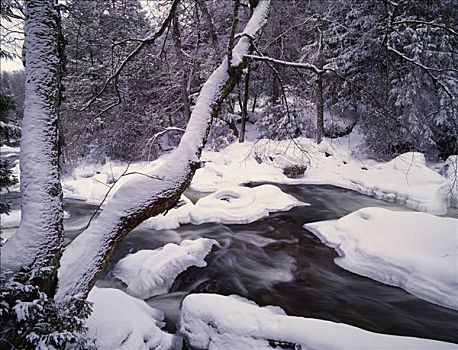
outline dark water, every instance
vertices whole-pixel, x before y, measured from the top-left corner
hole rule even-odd
[[[458,312],[423,301],[398,288],[392,287],[346,271],[334,264],[333,260],[337,255],[334,250],[325,246],[312,234],[303,228],[304,223],[338,218],[363,207],[372,206],[386,207],[397,210],[408,210],[398,206],[361,195],[354,192],[330,186],[285,186],[280,187],[300,200],[310,203],[310,207],[298,207],[286,212],[272,214],[268,217],[251,224],[241,225],[225,225],[212,223],[200,225],[185,225],[175,230],[156,231],[142,227],[133,230],[120,245],[98,283],[99,286],[125,289],[124,284],[112,276],[113,265],[127,254],[144,249],[155,249],[169,242],[177,243],[184,239],[204,237],[216,239],[223,248],[214,250],[207,258],[208,265],[205,269],[192,267],[178,276],[170,293],[147,300],[150,305],[166,312],[167,330],[174,331],[179,317],[179,309],[182,299],[190,292],[206,292],[224,294],[237,294],[248,298],[261,305],[277,305],[284,309],[288,315],[317,318],[346,323],[375,332],[435,339],[458,343]],[[64,207],[71,215],[65,221],[68,242],[81,232],[95,207],[84,202],[68,199]]]
[[[184,225],[178,229],[157,231],[139,228],[130,233],[114,255],[110,264],[99,282],[99,286],[112,286],[124,289],[123,284],[111,275],[111,271],[115,263],[127,254],[143,249],[155,249],[167,243],[202,237],[217,239],[223,249],[215,249],[207,258],[208,266],[204,268],[190,268],[178,277],[169,294],[151,298],[147,302],[152,306],[163,310],[166,314],[169,330],[173,331],[179,316],[179,307],[182,299],[190,292],[207,292],[227,295],[236,294],[246,297],[261,305],[278,305],[291,315],[324,319],[346,323],[376,332],[442,340],[458,343],[458,312],[423,301],[398,288],[392,287],[346,271],[334,264],[333,260],[337,255],[334,250],[325,246],[312,234],[303,228],[304,223],[338,218],[363,207],[378,206],[399,210],[408,209],[364,196],[354,192],[330,186],[280,186],[283,190],[312,205],[308,207],[298,207],[286,212],[273,214],[266,218],[248,225],[225,225],[212,223],[200,225]]]

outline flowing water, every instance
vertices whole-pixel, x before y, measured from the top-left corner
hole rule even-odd
[[[325,246],[312,234],[303,228],[303,224],[323,220],[336,219],[363,207],[372,206],[386,207],[397,210],[408,210],[402,207],[367,197],[351,191],[329,186],[279,186],[282,190],[312,205],[307,207],[297,207],[287,212],[275,213],[254,223],[242,225],[227,225],[211,223],[200,225],[185,225],[175,230],[153,231],[142,226],[131,232],[121,244],[98,282],[98,286],[125,289],[125,285],[112,275],[112,270],[117,261],[129,253],[144,249],[155,249],[169,242],[177,243],[184,239],[203,237],[217,239],[223,248],[213,250],[206,259],[208,266],[204,268],[192,267],[178,276],[170,293],[148,299],[148,304],[165,312],[168,330],[174,331],[179,317],[179,309],[182,299],[190,292],[204,292],[242,295],[261,305],[277,305],[284,309],[288,315],[325,319],[345,323],[376,332],[442,340],[458,343],[458,312],[423,301],[398,288],[392,287],[346,271],[334,264],[333,260],[337,255],[334,250]],[[66,200],[65,209],[70,215],[65,221],[67,243],[82,231],[96,207],[77,200]],[[17,199],[13,198],[14,208],[18,208]]]

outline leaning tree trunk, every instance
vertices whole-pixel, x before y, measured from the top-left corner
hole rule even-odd
[[[229,67],[227,57],[207,80],[201,91],[184,134],[178,147],[167,157],[163,163],[146,176],[138,175],[123,185],[115,194],[95,222],[69,245],[63,255],[59,272],[59,284],[56,296],[56,300],[65,300],[65,298],[76,294],[87,295],[110,257],[126,234],[146,219],[170,208],[178,201],[182,193],[190,183],[195,171],[200,166],[200,156],[208,135],[212,119],[217,116],[221,103],[237,82],[246,63],[242,58],[250,51],[251,39],[256,39],[268,16],[270,0],[261,0],[257,5],[252,16],[232,53],[231,65]]]
[[[56,283],[56,277],[63,241],[63,223],[62,191],[59,175],[59,151],[58,128],[60,96],[60,66],[58,42],[60,25],[58,12],[54,0],[27,0],[26,5],[25,36],[25,105],[23,118],[20,160],[21,176],[21,222],[17,231],[6,243],[2,250],[1,265],[16,270],[20,268],[31,268],[31,280],[49,295],[53,295]]]

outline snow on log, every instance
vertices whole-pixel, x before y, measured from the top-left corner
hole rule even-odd
[[[335,249],[341,257],[335,259],[335,263],[346,270],[365,276],[386,284],[397,286],[418,297],[430,302],[450,308],[458,310],[458,269],[457,265],[458,239],[458,220],[451,218],[442,218],[427,213],[411,212],[397,212],[380,208],[363,208],[337,220],[306,224],[305,227],[316,235],[325,244]]]
[[[131,295],[138,298],[145,299],[168,292],[177,276],[191,266],[203,267],[208,266],[204,259],[212,249],[213,245],[219,245],[216,240],[204,238],[200,238],[195,240],[185,240],[178,244],[169,243],[162,247],[154,250],[142,250],[127,256],[118,262],[113,271],[114,275],[124,282],[127,286],[126,292]]]
[[[227,57],[207,80],[203,86],[184,134],[177,148],[167,157],[165,162],[150,174],[137,176],[123,185],[116,193],[100,215],[92,225],[72,242],[64,252],[59,271],[59,281],[56,299],[64,300],[67,296],[79,293],[87,295],[104,266],[118,245],[128,233],[146,219],[173,207],[189,184],[195,171],[199,166],[201,152],[206,142],[212,119],[218,114],[219,106],[238,80],[246,62],[242,61],[239,65],[233,66],[228,70]],[[267,20],[270,6],[270,0],[260,0],[257,5],[243,33],[233,51],[233,56],[242,57],[251,50],[251,38],[256,38]]]
[[[18,230],[2,249],[1,265],[14,270],[32,265],[32,278],[47,292],[52,292],[63,240],[63,223],[62,190],[59,176],[58,121],[58,112],[60,101],[60,63],[58,49],[59,17],[54,0],[31,0],[26,2],[25,41],[26,54],[24,115],[22,125],[21,151],[20,151],[22,219]]]
[[[452,349],[457,349],[456,345],[439,341],[409,337],[373,333],[350,325],[317,319],[288,316],[279,308],[272,306],[260,307],[253,302],[237,296],[225,296],[214,294],[191,294],[183,300],[179,334],[183,336],[189,349],[235,349],[239,350],[274,349],[318,349],[322,350],[365,349],[409,349],[413,350]]]

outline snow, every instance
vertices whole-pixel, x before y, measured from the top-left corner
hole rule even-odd
[[[226,189],[217,191],[210,195],[199,199],[191,213],[191,223],[198,224],[208,222],[215,222],[229,224],[244,224],[253,222],[261,218],[269,215],[269,212],[278,211],[286,211],[297,205],[308,205],[300,202],[293,197],[282,192],[278,187],[271,185],[262,185],[253,188],[239,187],[230,187]]]
[[[322,242],[335,249],[341,257],[335,259],[335,263],[346,270],[365,276],[386,284],[397,286],[418,297],[427,301],[450,308],[458,310],[458,267],[457,263],[458,241],[458,220],[451,218],[442,218],[425,213],[413,212],[395,212],[387,209],[377,208],[363,208],[337,220],[306,224],[305,227],[319,237]]]
[[[20,148],[18,147],[13,147],[6,145],[4,145],[0,147],[0,152],[5,153],[11,153],[18,154],[20,152]]]
[[[6,241],[14,234],[19,225],[21,221],[21,210],[13,210],[8,214],[0,214],[1,235],[2,239]],[[64,220],[70,218],[70,213],[65,210],[63,216]]]
[[[458,155],[453,155],[448,157],[444,165],[444,175],[447,179],[447,183],[443,185],[443,191],[447,196],[449,200],[449,205],[452,207],[458,208]]]
[[[20,157],[21,179],[21,202],[22,216],[20,226],[15,234],[6,242],[1,255],[1,266],[7,266],[13,270],[33,264],[33,268],[37,270],[47,267],[50,262],[49,257],[60,251],[63,240],[62,233],[62,225],[63,213],[58,159],[58,137],[57,122],[58,118],[56,106],[58,86],[58,79],[59,59],[57,55],[56,22],[58,17],[53,3],[49,2],[37,3],[26,2],[25,39],[26,54],[24,115],[22,120]],[[15,152],[15,150],[2,147],[1,151]]]
[[[414,350],[425,349],[458,349],[457,345],[438,341],[408,337],[386,335],[371,332],[345,324],[316,319],[287,316],[279,307],[260,307],[253,302],[237,296],[225,296],[213,294],[191,294],[185,298],[182,305],[181,324],[180,333],[191,347],[197,349],[230,349],[245,350],[277,348],[335,350],[346,349],[410,349]]]
[[[319,146],[311,139],[303,138],[281,141],[262,139],[254,142],[236,143],[218,152],[204,151],[202,157],[206,167],[197,170],[191,185],[192,190],[207,192],[213,192],[223,187],[228,187],[250,182],[264,182],[294,184],[328,184],[357,191],[363,194],[392,202],[396,202],[412,209],[443,215],[447,213],[452,192],[448,190],[450,185],[447,179],[430,168],[426,165],[424,156],[420,153],[411,152],[401,155],[389,162],[383,163],[368,159],[361,159],[355,156],[353,152],[357,148],[362,137],[356,133],[337,139],[325,139]],[[292,179],[283,175],[283,168],[289,165],[302,165],[307,167],[304,177]]]
[[[182,195],[180,199],[181,203],[179,202],[177,207],[171,209],[166,213],[162,213],[147,220],[142,224],[145,226],[156,230],[175,229],[179,227],[181,223],[182,224],[190,223],[191,219],[190,214],[194,207],[194,205],[186,196]]]
[[[169,243],[162,247],[154,250],[142,250],[127,256],[118,262],[113,271],[113,274],[127,285],[127,293],[138,298],[145,299],[168,292],[176,277],[190,266],[205,267],[207,264],[204,259],[212,249],[213,245],[219,246],[218,242],[212,239],[201,238],[194,240],[185,240],[178,244]]]
[[[93,311],[85,324],[89,328],[88,336],[96,340],[97,349],[108,350],[117,349],[121,350],[162,349],[180,349],[179,344],[181,340],[176,337],[161,330],[163,323],[163,315],[161,311],[152,308],[142,301],[128,295],[119,290],[110,288],[100,288],[94,287],[88,296],[88,300],[93,303]]]
[[[267,216],[272,212],[290,210],[293,206],[308,205],[295,199],[294,197],[283,192],[278,187],[271,185],[263,185],[251,188],[239,186],[233,186],[219,190],[209,195],[199,199],[195,205],[183,195],[181,198],[184,204],[175,209],[171,209],[168,213],[159,215],[144,222],[145,226],[158,230],[167,229],[174,229],[178,227],[182,224],[192,223],[193,224],[201,224],[211,222],[227,224],[243,224],[250,223]]]

